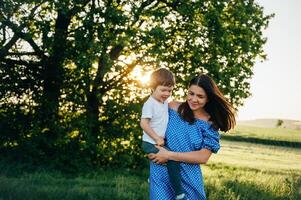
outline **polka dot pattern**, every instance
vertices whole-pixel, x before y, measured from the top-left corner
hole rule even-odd
[[[182,120],[176,111],[169,109],[169,119],[168,126],[166,131],[167,147],[176,152],[188,152],[198,150],[205,148],[209,149],[216,154],[220,147],[219,140],[219,133],[213,129],[210,123],[202,120],[197,120],[194,124],[190,125],[189,123]],[[206,198],[204,188],[202,172],[199,164],[180,163],[181,170],[182,186],[189,200],[205,200]],[[175,200],[175,194],[170,183],[166,166],[154,164],[152,161],[150,164],[150,200]]]

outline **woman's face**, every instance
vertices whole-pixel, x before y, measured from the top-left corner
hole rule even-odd
[[[188,104],[192,111],[195,111],[201,109],[205,106],[208,101],[208,98],[206,93],[204,89],[196,85],[191,85],[188,91],[187,100]]]

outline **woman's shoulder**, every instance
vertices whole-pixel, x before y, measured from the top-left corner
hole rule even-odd
[[[172,100],[174,101],[170,101],[168,104],[169,108],[175,111],[177,111],[182,102],[176,101]]]

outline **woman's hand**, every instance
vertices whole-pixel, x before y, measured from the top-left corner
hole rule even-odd
[[[154,163],[159,164],[164,164],[169,160],[169,156],[171,152],[167,150],[163,147],[156,145],[156,148],[159,149],[159,152],[155,154],[148,154],[148,158],[152,160]]]

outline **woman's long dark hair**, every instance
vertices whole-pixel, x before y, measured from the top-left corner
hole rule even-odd
[[[204,108],[206,112],[210,115],[210,121],[213,122],[213,127],[218,130],[225,131],[225,132],[233,128],[236,122],[235,117],[235,112],[233,107],[226,99],[220,91],[215,82],[207,75],[202,74],[190,80],[189,86],[194,85],[198,86],[204,89],[206,93],[208,98],[208,102],[206,104]],[[195,122],[195,118],[193,113],[186,101],[179,106],[178,111],[182,119],[190,123],[191,124]]]

